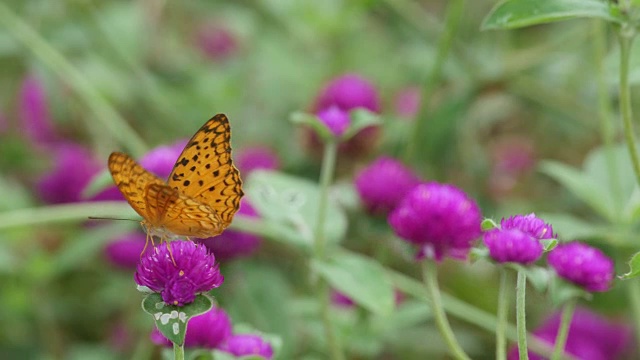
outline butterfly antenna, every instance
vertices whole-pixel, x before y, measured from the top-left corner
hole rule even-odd
[[[93,220],[107,220],[126,221],[133,221],[138,222],[141,220],[137,219],[120,218],[108,217],[99,217],[89,216],[88,219]]]

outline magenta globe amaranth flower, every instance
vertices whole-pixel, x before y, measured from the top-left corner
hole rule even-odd
[[[213,252],[219,261],[227,261],[238,258],[250,256],[259,249],[262,239],[258,236],[248,233],[232,230],[226,230],[221,234],[214,237],[203,239],[197,239]],[[243,198],[241,201],[240,207],[237,213],[249,217],[258,217],[258,214],[252,206]]]
[[[320,120],[329,130],[334,136],[339,137],[347,130],[350,124],[350,117],[349,113],[341,109],[336,106],[332,106],[328,108],[318,112],[318,117]]]
[[[28,75],[23,80],[19,96],[19,115],[21,122],[21,126],[27,136],[31,142],[38,145],[54,143],[58,138],[54,128],[49,106],[47,95],[43,85],[39,79],[33,75]]]
[[[574,313],[569,329],[564,351],[577,359],[586,360],[612,360],[625,358],[625,354],[629,347],[632,333],[630,327],[610,320],[587,309],[577,308]],[[539,328],[533,332],[536,338],[547,343],[552,347],[555,343],[561,320],[561,313],[556,313],[551,317]],[[518,350],[514,347],[509,353],[508,360],[518,360]],[[529,351],[529,360],[543,360],[547,358]]]
[[[227,314],[223,309],[214,306],[211,310],[203,314],[195,316],[188,321],[186,330],[185,343],[185,347],[194,348],[200,348],[213,349],[217,348],[227,339],[232,335],[232,325],[231,320]],[[172,345],[171,341],[164,337],[158,329],[154,329],[151,335],[152,341],[159,345],[163,345],[168,347]]]
[[[539,240],[556,238],[554,233],[551,225],[546,223],[541,219],[538,218],[532,213],[527,215],[517,215],[501,220],[501,229],[517,229],[526,233]]]
[[[385,214],[393,210],[408,192],[420,183],[418,176],[410,169],[397,160],[384,156],[379,158],[357,174],[355,180],[355,187],[368,211],[372,213]]]
[[[425,255],[440,260],[445,256],[465,258],[474,240],[481,235],[481,212],[475,201],[468,197],[463,191],[452,185],[431,182],[418,185],[409,192],[388,218],[390,224],[398,236],[420,247],[419,258]]]
[[[128,269],[134,269],[140,260],[142,255],[143,250],[148,251],[154,251],[150,245],[147,249],[145,249],[146,241],[146,235],[140,232],[131,232],[121,236],[108,243],[105,247],[105,256],[110,262],[116,266]]]
[[[180,306],[193,302],[197,294],[206,292],[221,285],[224,279],[219,270],[219,266],[215,262],[215,256],[209,253],[205,246],[188,241],[173,241],[167,244],[161,244],[145,254],[140,260],[134,278],[138,285],[145,286],[155,292],[160,293],[165,303]],[[172,251],[168,250],[169,245]]]
[[[237,52],[238,44],[234,35],[229,29],[219,25],[212,25],[208,24],[201,27],[198,30],[196,34],[196,43],[199,49],[205,56],[211,60],[218,62],[224,61],[232,56]]]
[[[408,87],[398,92],[394,100],[396,113],[402,117],[408,118],[412,118],[416,116],[420,110],[421,100],[421,93],[420,88],[416,87]]]
[[[484,233],[483,238],[484,243],[489,250],[490,255],[496,262],[501,263],[512,262],[527,265],[536,261],[543,255],[543,246],[541,242],[529,234],[517,229],[493,229]]]
[[[100,169],[99,163],[89,151],[81,146],[72,143],[68,143],[56,147],[53,151],[53,156],[55,164],[52,170],[41,177],[37,182],[37,191],[41,199],[45,202],[51,204],[78,202],[82,200],[82,191],[89,183],[94,176]]]
[[[380,111],[380,102],[378,93],[375,87],[366,79],[356,74],[346,74],[330,81],[321,91],[316,101],[315,110],[319,111],[335,106],[342,110],[347,112],[356,108],[364,108],[376,113]]]
[[[555,271],[559,276],[591,292],[602,292],[607,291],[610,287],[614,277],[614,266],[613,261],[598,249],[577,241],[559,245],[548,254],[548,263]]]
[[[234,162],[240,171],[245,177],[252,172],[259,169],[268,170],[276,170],[280,168],[280,161],[276,153],[268,147],[257,146],[255,147],[249,147],[240,149],[234,157]]]
[[[242,356],[257,355],[267,360],[271,360],[273,356],[273,349],[269,342],[265,341],[262,337],[252,334],[239,334],[230,336],[219,348],[219,349],[238,357]]]

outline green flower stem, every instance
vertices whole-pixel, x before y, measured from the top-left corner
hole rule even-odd
[[[318,207],[318,216],[314,236],[314,250],[316,260],[321,262],[326,259],[325,242],[324,233],[329,193],[329,187],[333,179],[337,157],[337,150],[338,142],[329,139],[325,144],[322,162],[320,178],[320,195]],[[325,333],[328,348],[331,355],[331,359],[342,360],[345,358],[341,346],[335,333],[330,314],[329,289],[328,285],[323,278],[318,278],[317,291],[318,300],[321,306],[321,316]]]
[[[634,320],[635,326],[636,329],[640,329],[640,282],[631,280],[625,282],[627,294],[632,311],[632,315]],[[635,331],[636,343],[640,344],[640,331]]]
[[[422,140],[422,136],[429,117],[430,110],[429,105],[432,95],[438,84],[441,79],[444,65],[453,44],[455,35],[457,31],[464,8],[465,0],[451,0],[448,4],[447,13],[444,25],[444,30],[439,41],[434,63],[423,85],[420,111],[415,121],[410,140],[407,145],[405,156],[405,160],[411,160],[415,155],[417,151],[418,145]]]
[[[618,172],[618,165],[615,159],[613,150],[614,140],[614,128],[612,112],[612,107],[607,80],[605,61],[608,52],[607,45],[607,24],[603,21],[595,18],[592,22],[594,37],[593,47],[594,53],[596,78],[597,84],[598,110],[602,140],[605,147],[605,152],[607,167],[607,175],[610,179],[610,191],[613,193],[614,209],[620,209],[622,205],[621,186],[619,185]]]
[[[527,360],[528,358],[527,336],[526,323],[526,311],[525,307],[526,303],[525,299],[526,293],[526,274],[522,271],[518,271],[516,291],[516,323],[517,329],[519,360]]]
[[[470,359],[456,340],[453,332],[448,321],[442,305],[442,300],[437,281],[437,265],[434,260],[427,259],[421,262],[422,267],[423,277],[429,298],[431,307],[437,327],[450,350],[453,356],[457,359]]]
[[[572,319],[576,304],[576,299],[571,299],[564,304],[561,316],[561,320],[560,325],[556,339],[555,344],[554,351],[551,360],[561,360],[563,355],[563,351],[565,346],[568,335],[570,324]]]
[[[184,360],[185,356],[184,351],[184,345],[178,345],[177,343],[173,343],[174,360]]]
[[[65,59],[63,55],[49,44],[27,23],[16,14],[4,3],[0,2],[0,23],[4,25],[13,36],[20,41],[36,55],[41,61],[52,69],[61,78],[68,82],[75,91],[78,97],[82,99],[93,112],[96,120],[101,122],[111,135],[130,148],[134,155],[138,156],[143,154],[148,149],[144,142],[129,125],[81,73],[77,70]]]
[[[473,324],[490,333],[495,333],[498,325],[496,317],[492,314],[445,293],[441,293],[441,296],[444,309],[449,315],[453,316],[462,321]],[[429,301],[429,297],[427,291],[422,283],[404,274],[390,269],[386,269],[386,274],[391,280],[395,288],[408,295],[424,301]],[[532,335],[528,335],[529,350],[546,357],[550,357],[553,350],[548,343],[542,341]],[[517,335],[516,326],[508,323],[506,333],[507,339],[517,343]],[[565,359],[574,359],[576,358],[566,355]]]
[[[510,303],[509,278],[507,269],[500,267],[500,280],[498,300],[497,311],[496,338],[496,360],[504,360],[507,358],[506,350],[507,346],[506,339],[506,333],[508,322],[508,316]]]
[[[636,178],[637,183],[640,184],[640,160],[637,152],[635,135],[633,127],[633,118],[631,102],[631,91],[629,83],[629,69],[630,51],[633,40],[635,37],[635,30],[629,25],[623,25],[618,34],[620,46],[620,63],[619,86],[619,105],[624,127],[624,134]]]

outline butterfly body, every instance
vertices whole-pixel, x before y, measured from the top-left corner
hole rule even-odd
[[[134,210],[144,219],[141,223],[148,233],[168,240],[176,236],[205,238],[219,235],[230,223],[239,206],[240,199],[243,195],[240,176],[231,159],[230,129],[227,117],[219,113],[204,124],[189,141],[176,163],[166,182],[146,170],[127,154],[115,152],[110,155],[108,165],[115,183]]]

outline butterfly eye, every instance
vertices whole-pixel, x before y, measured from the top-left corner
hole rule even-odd
[[[289,189],[284,191],[281,195],[281,201],[288,207],[293,210],[297,210],[301,208],[305,204],[307,200],[305,195],[301,191]]]

